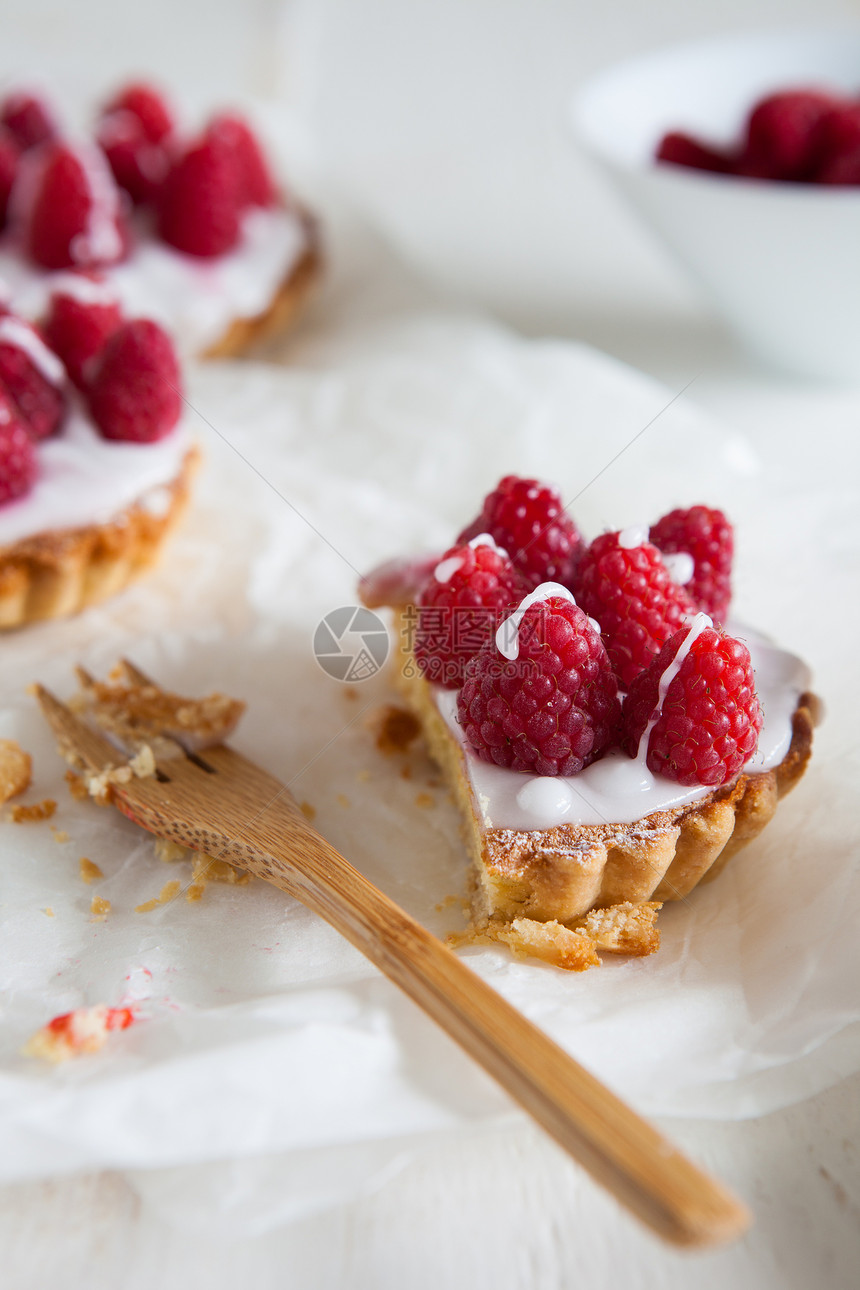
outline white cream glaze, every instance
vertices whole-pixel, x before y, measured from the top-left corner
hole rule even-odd
[[[135,245],[127,261],[106,268],[102,274],[128,317],[149,317],[159,322],[174,335],[180,353],[186,357],[197,355],[219,340],[235,318],[251,318],[264,311],[306,248],[307,234],[300,216],[289,209],[254,209],[244,215],[240,245],[225,256],[208,260],[180,253],[141,228],[135,229]],[[42,318],[54,287],[68,288],[69,271],[54,273],[39,269],[26,260],[8,239],[0,243],[0,278],[8,284],[11,308],[30,319]]]
[[[549,581],[541,584],[523,598],[516,610],[503,620],[496,631],[495,644],[500,654],[510,661],[515,661],[519,656],[519,629],[526,611],[532,606],[554,597],[564,598],[573,604],[577,603],[569,589],[561,584]]]
[[[663,776],[655,775],[620,751],[614,750],[575,777],[558,777],[552,792],[541,784],[547,777],[529,776],[484,762],[468,750],[457,717],[457,692],[433,686],[432,691],[437,708],[463,749],[473,794],[486,828],[532,831],[550,828],[557,824],[628,824],[650,813],[696,802],[712,791],[706,787],[686,788]],[[726,630],[746,643],[750,651],[764,720],[757,751],[743,769],[752,773],[777,766],[787,753],[791,739],[791,720],[801,693],[810,688],[811,676],[805,662],[743,625],[731,622]]]
[[[66,373],[63,363],[26,321],[13,315],[0,317],[0,343],[7,343],[24,352],[44,378],[53,386],[63,386],[66,381]]]
[[[0,506],[0,549],[47,530],[69,529],[107,521],[137,500],[148,506],[155,515],[165,508],[165,486],[178,475],[191,438],[182,422],[164,439],[151,445],[108,441],[97,432],[77,401],[70,407],[61,432],[39,443],[40,475],[32,491],[24,497]]]

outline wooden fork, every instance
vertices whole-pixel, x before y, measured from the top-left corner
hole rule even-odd
[[[751,1217],[743,1205],[717,1181],[709,1177],[468,968],[458,957],[364,878],[308,822],[284,785],[224,744],[195,757],[170,757],[158,764],[158,776],[112,785],[112,800],[131,820],[158,836],[235,864],[296,898],[338,930],[457,1041],[593,1177],[664,1238],[683,1245],[705,1245],[730,1240],[746,1230]],[[57,738],[62,755],[97,774],[125,763],[125,756],[42,687],[36,687],[38,701]],[[131,681],[154,684],[131,664],[123,664]]]

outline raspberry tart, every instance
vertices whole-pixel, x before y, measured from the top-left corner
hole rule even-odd
[[[699,882],[709,880],[773,817],[778,799],[795,785],[808,763],[818,703],[809,690],[811,676],[802,661],[729,617],[732,528],[722,512],[701,505],[671,512],[653,524],[600,535],[589,544],[564,514],[559,495],[538,481],[506,477],[487,499],[479,517],[441,558],[390,562],[364,579],[359,590],[367,606],[391,605],[398,611],[401,654],[398,681],[461,808],[474,868],[474,929],[562,967],[582,970],[600,961],[597,951],[648,955],[660,945],[654,919],[663,901],[685,899]],[[492,532],[477,531],[490,518]]]
[[[183,356],[208,357],[236,354],[255,341],[287,326],[298,314],[319,274],[321,262],[315,222],[295,199],[278,188],[258,140],[243,117],[226,111],[213,116],[196,135],[184,132],[163,95],[148,84],[128,84],[100,109],[89,136],[80,139],[67,136],[52,109],[38,96],[16,91],[0,102],[0,279],[7,284],[9,304],[31,321],[43,317],[58,274],[70,270],[98,273],[102,291],[128,316],[145,316],[158,322],[173,336]]]
[[[42,332],[11,311],[0,313],[0,629],[18,628],[34,621],[73,614],[116,593],[154,563],[185,509],[198,456],[181,421],[183,383],[173,344],[166,332],[151,319],[125,318],[114,304],[106,310],[97,297],[86,305],[86,293],[96,291],[92,281],[69,274],[66,288],[58,277]]]

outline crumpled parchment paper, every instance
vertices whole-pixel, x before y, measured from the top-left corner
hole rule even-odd
[[[852,673],[849,605],[843,634],[830,629],[832,596],[857,569],[856,450],[825,427],[795,459],[770,427],[753,443],[709,422],[690,402],[582,346],[520,340],[480,320],[428,312],[346,332],[299,371],[229,363],[197,369],[190,383],[191,420],[207,459],[191,514],[157,572],[120,598],[79,618],[3,637],[0,736],[17,738],[35,757],[34,785],[24,800],[56,797],[60,842],[47,824],[1,824],[3,1037],[0,1049],[0,1180],[108,1167],[129,1171],[165,1211],[197,1221],[227,1209],[251,1230],[344,1198],[427,1134],[455,1132],[515,1115],[505,1096],[438,1029],[325,924],[265,883],[208,887],[198,904],[179,898],[146,914],[134,912],[174,877],[190,882],[190,866],[156,860],[151,839],[115,812],[71,800],[63,783],[64,766],[25,686],[37,679],[68,695],[75,660],[101,675],[123,653],[180,693],[221,689],[249,703],[234,742],[315,809],[318,828],[379,886],[439,935],[461,928],[467,868],[455,810],[424,752],[384,756],[370,728],[376,711],[394,697],[387,672],[350,687],[326,676],[311,652],[314,627],[329,610],[354,603],[357,575],[390,555],[445,547],[504,472],[533,473],[557,482],[586,534],[656,518],[673,505],[704,501],[725,507],[738,526],[736,613],[807,657],[829,709],[809,772],[766,831],[717,881],[662,911],[660,953],[573,975],[487,947],[461,950],[468,963],[644,1114],[738,1118],[760,1114],[825,1087],[860,1064],[856,944],[860,906],[854,788],[860,769],[845,691]],[[138,1001],[141,1019],[94,1055],[54,1068],[19,1055],[20,1045],[51,1016],[82,1004]],[[78,875],[82,855],[100,866],[104,878],[87,887]],[[93,893],[112,902],[104,922],[89,915]]]

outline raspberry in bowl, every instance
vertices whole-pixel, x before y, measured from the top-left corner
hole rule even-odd
[[[32,321],[44,315],[57,272],[96,271],[108,282],[126,315],[151,318],[170,332],[184,358],[236,355],[258,340],[286,329],[298,316],[322,269],[316,223],[302,205],[276,183],[270,162],[251,126],[238,112],[217,112],[197,130],[186,127],[161,91],[146,83],[133,81],[97,108],[85,135],[72,137],[44,96],[15,91],[0,101],[0,275],[14,310]]]
[[[154,564],[185,510],[199,455],[182,423],[182,376],[171,337],[152,319],[126,318],[113,301],[107,306],[99,295],[105,285],[84,275],[69,273],[55,277],[55,290],[40,330],[10,311],[0,314],[0,631],[75,613],[119,592]]]
[[[473,863],[473,925],[481,934],[564,967],[581,970],[599,961],[597,951],[647,955],[659,946],[655,915],[663,901],[685,899],[701,881],[708,881],[772,819],[779,799],[799,781],[809,759],[817,705],[805,663],[730,616],[732,527],[722,510],[697,504],[587,541],[566,515],[563,527],[577,535],[575,553],[562,582],[510,576],[516,565],[491,533],[478,534],[440,556],[386,564],[361,581],[360,594],[369,608],[389,604],[400,614],[397,683],[421,725],[429,750],[446,775],[462,815]],[[559,494],[540,482],[506,476],[480,512],[485,519],[513,493],[528,497],[534,538],[560,524]],[[480,631],[458,634],[457,619],[483,605]]]
[[[577,93],[571,120],[578,139],[689,276],[709,304],[752,356],[769,368],[796,375],[854,384],[860,377],[856,356],[860,342],[860,184],[853,178],[856,105],[860,99],[860,26],[856,25],[720,37],[643,56],[598,75]]]

